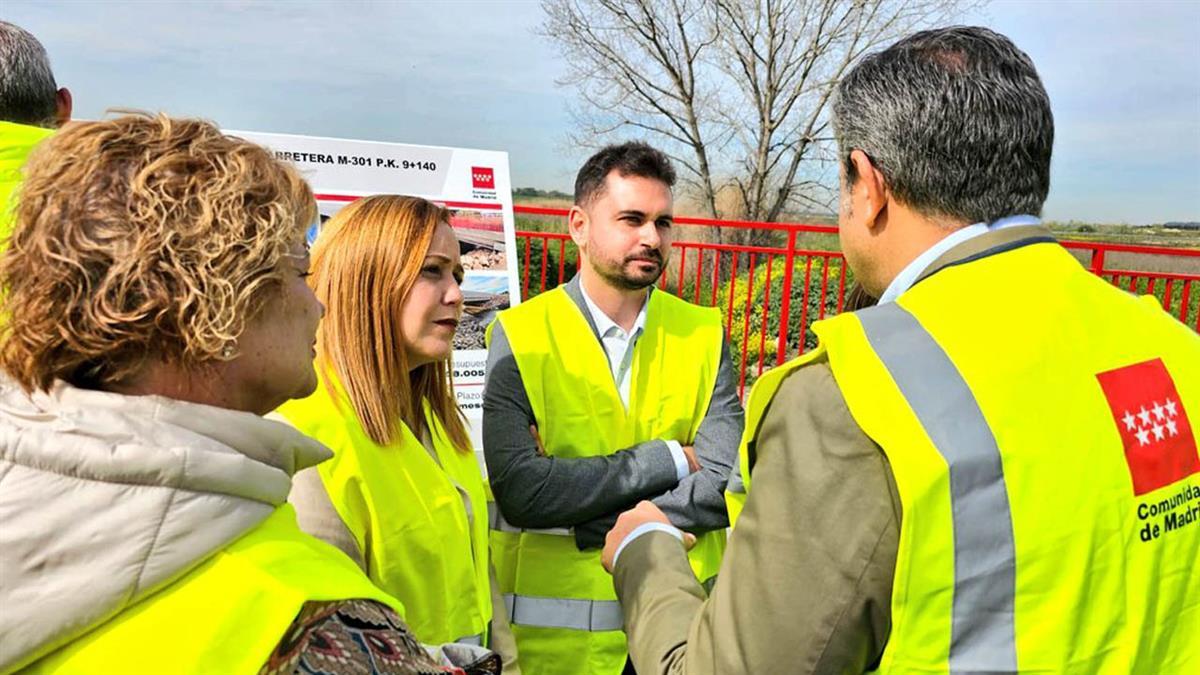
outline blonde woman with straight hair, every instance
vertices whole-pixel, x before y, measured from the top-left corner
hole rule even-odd
[[[277,411],[297,428],[332,448],[335,458],[297,476],[291,497],[302,529],[342,549],[364,569],[372,581],[404,603],[406,621],[421,642],[489,644],[505,658],[505,672],[516,672],[515,647],[489,565],[487,499],[482,476],[452,390],[450,363],[453,339],[462,309],[460,252],[446,209],[421,198],[379,194],[352,202],[326,223],[313,249],[310,285],[327,311],[318,333],[316,367],[320,383],[312,397],[287,403]]]

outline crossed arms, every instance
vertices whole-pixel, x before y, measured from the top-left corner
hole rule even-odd
[[[650,499],[680,528],[696,534],[729,526],[723,491],[736,460],[744,419],[731,360],[724,344],[712,397],[693,444],[701,469],[679,480],[670,449],[664,439],[648,439],[605,456],[570,458],[543,455],[530,427],[537,424],[515,359],[501,325],[496,323],[491,340],[484,397],[483,437],[490,484],[501,512],[510,524],[524,528],[573,527],[578,548],[599,548],[619,513],[643,499]]]

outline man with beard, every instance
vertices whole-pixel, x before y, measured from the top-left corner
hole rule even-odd
[[[483,424],[484,450],[497,507],[491,532],[497,570],[525,673],[620,673],[627,663],[626,641],[612,583],[600,564],[600,546],[617,513],[644,498],[653,501],[676,527],[698,540],[689,557],[698,582],[711,584],[720,563],[728,520],[722,494],[736,455],[744,418],[725,344],[719,310],[695,306],[652,287],[666,266],[672,231],[674,171],[665,155],[642,142],[608,146],[587,160],[577,177],[568,229],[580,252],[580,273],[567,284],[500,314],[489,330],[489,353]]]

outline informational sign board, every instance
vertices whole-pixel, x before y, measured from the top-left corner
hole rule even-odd
[[[481,423],[483,386],[486,362],[484,331],[497,312],[520,301],[510,177],[507,153],[503,152],[266,133],[233,131],[237,135],[268,147],[279,158],[293,163],[311,183],[323,222],[356,198],[382,193],[420,196],[448,207],[451,214],[451,223],[460,243],[465,278],[463,283],[464,309],[454,342],[453,365],[455,392],[459,406],[467,417],[476,453],[482,457]],[[310,243],[319,233],[319,222],[309,232]]]

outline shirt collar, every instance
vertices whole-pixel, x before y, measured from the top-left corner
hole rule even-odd
[[[580,278],[579,289],[595,325],[598,333],[602,337],[607,336],[613,328],[624,333],[623,329],[595,304],[588,294],[583,283]],[[649,293],[639,312],[631,331],[627,335],[638,335],[644,328],[646,320]]]
[[[957,245],[989,232],[1015,226],[1037,225],[1041,222],[1038,217],[1030,215],[1017,215],[999,219],[991,223],[975,223],[955,231],[936,243],[908,264],[893,280],[878,300],[878,304],[893,302],[913,285],[925,269],[944,253]]]

